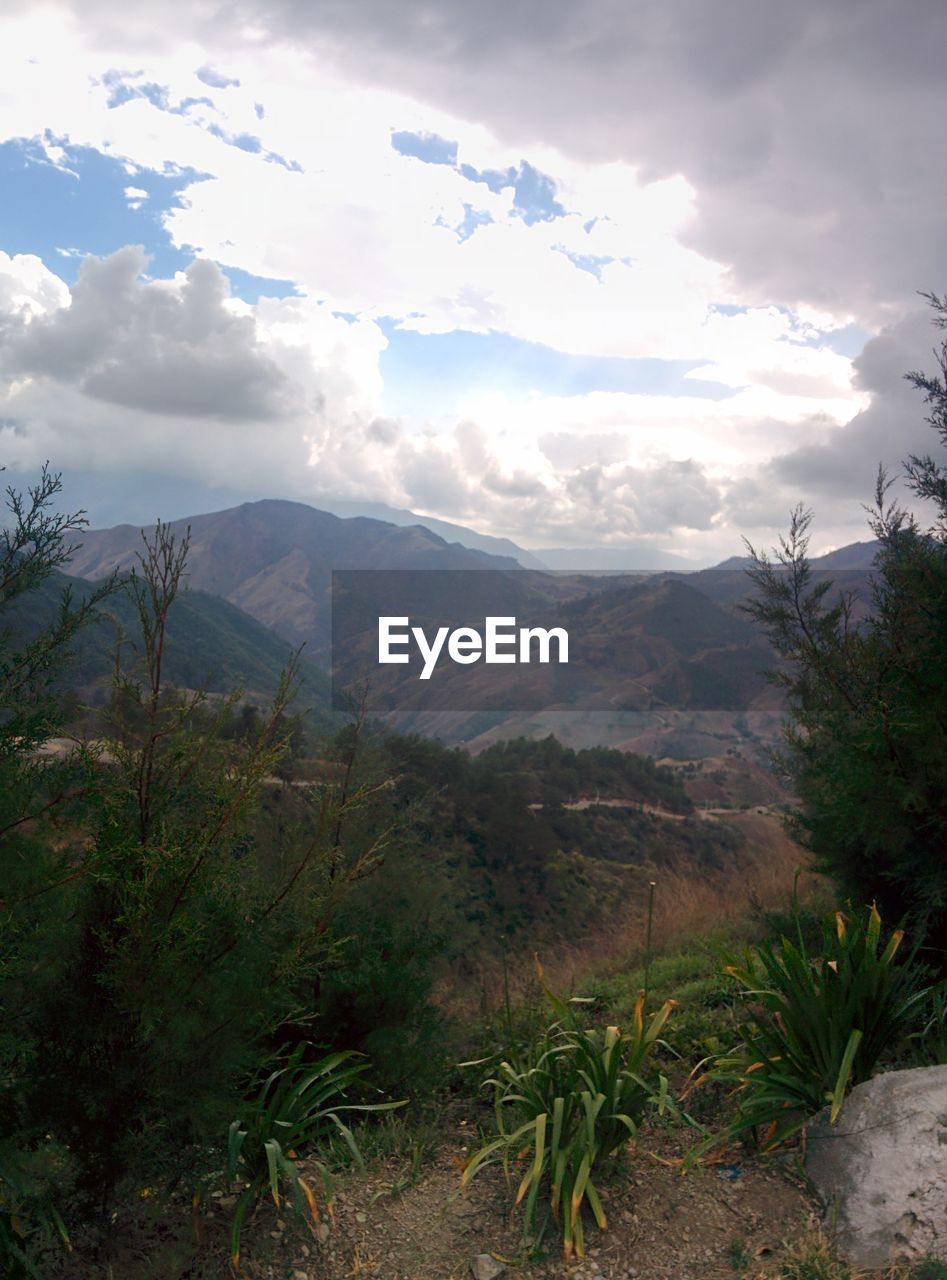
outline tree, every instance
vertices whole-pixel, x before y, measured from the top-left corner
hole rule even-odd
[[[136,1184],[173,1179],[213,1163],[243,1095],[288,1021],[312,1018],[312,983],[330,948],[330,925],[348,890],[378,864],[386,834],[375,829],[356,847],[342,840],[351,817],[365,804],[370,786],[285,787],[274,776],[299,726],[292,712],[296,661],[285,671],[269,712],[247,718],[248,732],[230,733],[240,692],[222,699],[167,683],[168,618],[184,581],[188,545],[161,523],[143,542],[137,568],[127,580],[94,590],[76,607],[67,598],[52,629],[25,641],[11,636],[0,654],[0,688],[6,694],[0,736],[0,1135],[0,1273],[13,1255],[4,1251],[4,1227],[30,1220],[25,1209],[34,1169],[53,1154],[58,1201],[102,1210],[128,1177]],[[113,692],[96,740],[57,761],[37,749],[63,727],[64,668],[71,638],[108,589],[129,592],[139,624],[116,658]],[[85,519],[49,514],[60,481],[45,472],[26,500],[11,492],[12,523],[0,561],[4,598],[36,588],[69,558],[69,536]]]
[[[72,878],[83,860],[61,832],[88,791],[90,757],[80,746],[60,757],[43,756],[36,748],[65,728],[59,685],[68,663],[72,641],[116,585],[111,578],[76,603],[68,587],[62,593],[56,618],[48,628],[26,636],[0,624],[0,1271],[11,1276],[32,1274],[29,1257],[35,1239],[62,1231],[62,1223],[50,1201],[51,1184],[61,1175],[42,1119],[29,1108],[23,1086],[41,1057],[42,1045],[25,1018],[36,957],[35,940],[42,933],[54,938],[63,920],[58,902],[45,896],[50,886]],[[24,593],[41,589],[67,561],[74,549],[71,539],[86,525],[85,512],[59,513],[53,510],[62,482],[46,465],[37,484],[22,492],[6,488],[7,521],[0,535],[0,623],[4,607]]]
[[[947,945],[947,877],[943,874],[947,841],[947,469],[929,456],[912,456],[904,462],[907,486],[917,499],[935,504],[935,520],[926,528],[907,510],[887,498],[891,484],[881,470],[868,522],[878,541],[867,612],[859,610],[856,595],[814,575],[807,555],[812,514],[798,506],[773,560],[747,544],[752,560],[749,575],[758,593],[744,607],[767,631],[782,665],[773,678],[787,690],[790,705],[781,763],[799,801],[792,818],[797,836],[816,854],[818,867],[832,875],[842,893],[862,902],[876,900],[889,920],[909,916],[933,947]],[[935,352],[939,372],[905,374],[931,407],[927,420],[947,447],[947,339]],[[947,330],[947,299],[928,294],[938,328]]]

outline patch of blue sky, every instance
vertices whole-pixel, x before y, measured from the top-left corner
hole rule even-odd
[[[855,324],[850,324],[838,329],[811,333],[804,337],[799,333],[794,333],[790,339],[800,345],[815,349],[825,348],[848,358],[853,358],[860,354],[866,342],[875,335]],[[738,304],[713,303],[709,310],[731,317],[746,314],[751,308]],[[779,305],[776,309],[784,314],[796,325],[796,318],[791,308]]]
[[[263,150],[263,144],[261,139],[255,135],[244,132],[236,134],[231,133],[215,123],[210,123],[207,127],[207,132],[227,144],[252,154],[261,154]]]
[[[472,393],[498,391],[515,395],[534,391],[557,396],[576,396],[598,391],[689,397],[722,400],[735,394],[734,389],[716,383],[686,378],[687,373],[700,365],[703,361],[576,356],[497,332],[483,334],[460,330],[445,334],[425,334],[399,328],[397,322],[389,318],[379,322],[389,341],[379,360],[384,387],[382,411],[391,414],[407,413],[434,415],[452,410],[456,403]]]
[[[259,276],[231,266],[220,264],[221,270],[230,282],[232,294],[253,305],[262,298],[283,298],[297,295],[298,289],[292,280]]]
[[[189,250],[174,246],[162,222],[162,214],[179,203],[182,191],[205,176],[192,169],[168,168],[164,173],[136,167],[132,173],[121,160],[92,148],[75,146],[49,136],[46,141],[63,147],[64,163],[52,165],[36,140],[13,140],[0,144],[0,188],[6,193],[0,205],[0,247],[10,254],[29,253],[39,256],[49,268],[71,284],[78,274],[81,257],[91,253],[102,258],[128,244],[141,244],[150,257],[150,272],[156,276],[169,276],[187,266],[193,255]],[[129,186],[147,192],[147,197],[130,203],[124,192]]]
[[[854,358],[860,354],[868,341],[876,335],[855,324],[850,324],[841,328],[814,336],[807,340],[806,345],[813,347],[826,347],[838,354],[848,358]]]
[[[132,73],[110,70],[103,77],[102,82],[109,90],[107,104],[110,109],[118,108],[135,99],[144,99],[157,109],[171,114],[184,115],[195,105],[204,105],[213,109],[215,105],[212,99],[204,97],[185,97],[176,103],[172,102],[168,88],[153,82],[139,83],[141,72]],[[212,135],[227,145],[232,146],[251,154],[259,154],[265,162],[278,164],[291,171],[302,172],[302,167],[297,161],[288,159],[282,155],[265,149],[262,140],[249,132],[232,133],[214,122],[202,126]],[[258,120],[263,118],[263,106],[255,103]],[[198,78],[211,85],[215,82],[198,73]],[[226,83],[222,88],[240,83],[234,80]]]
[[[394,150],[403,156],[416,158],[426,163],[443,165],[456,166],[458,155],[458,143],[444,138],[434,133],[414,133],[407,131],[393,131],[391,135],[391,144]]]
[[[619,262],[627,267],[632,265],[633,259],[628,257],[619,259],[612,256],[603,256],[588,254],[580,254],[570,250],[561,245],[555,245],[553,250],[562,254],[578,269],[590,274],[601,282],[603,267]]]
[[[278,164],[291,171],[302,172],[302,167],[296,160],[290,160],[275,152],[265,150],[261,138],[247,132],[232,133],[213,122],[206,126],[207,132],[227,145],[232,146],[250,154],[260,155],[264,162]]]
[[[217,89],[223,89],[240,86],[240,79],[228,77],[209,66],[205,65],[198,69],[195,74],[198,79],[209,87]]]
[[[553,179],[523,160],[518,167],[511,166],[505,170],[478,170],[468,164],[458,165],[458,172],[469,181],[485,184],[493,193],[498,194],[507,189],[512,188],[514,195],[513,215],[521,218],[528,226],[540,221],[549,221],[566,216],[567,210],[555,197],[556,187]]]
[[[200,105],[215,107],[211,98],[202,96],[198,97],[188,96],[175,103],[171,100],[169,88],[154,82],[138,82],[141,73],[130,73],[110,70],[101,78],[108,91],[106,102],[109,109],[116,109],[135,99],[144,99],[158,109],[171,114],[185,115],[193,106]]]
[[[554,180],[524,160],[517,166],[510,166],[504,170],[479,170],[467,163],[458,164],[458,143],[433,133],[402,131],[392,131],[391,144],[394,150],[404,156],[418,159],[426,163],[450,166],[469,181],[486,185],[495,195],[512,188],[514,197],[513,215],[519,217],[528,225],[566,216],[567,210],[556,198],[556,186]]]
[[[462,243],[469,239],[479,227],[491,224],[494,220],[489,211],[477,210],[470,204],[465,202],[463,206],[464,210],[464,218],[459,222],[452,226],[439,216],[434,225],[442,226],[453,232],[457,236],[458,242]]]

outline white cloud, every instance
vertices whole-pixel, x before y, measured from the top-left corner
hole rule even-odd
[[[422,105],[408,93],[356,85],[303,51],[279,46],[235,50],[227,60],[228,77],[240,83],[220,90],[199,79],[203,52],[187,41],[135,65],[122,48],[85,48],[88,33],[62,19],[52,40],[38,14],[4,24],[11,67],[9,91],[0,106],[0,136],[41,135],[43,131],[122,157],[133,167],[193,169],[201,175],[164,221],[176,243],[258,275],[288,278],[341,311],[404,317],[405,325],[421,332],[495,329],[563,351],[587,355],[717,360],[751,335],[760,343],[774,329],[766,307],[743,317],[710,313],[712,303],[739,302],[724,263],[700,254],[681,241],[697,214],[696,191],[680,175],[647,182],[630,162],[590,163],[537,144],[527,157],[536,170],[550,174],[569,216],[528,224],[513,214],[514,194],[469,181],[449,165],[429,165],[391,149],[391,130],[432,131],[458,141],[460,162],[503,169],[520,164],[522,150],[498,143],[479,125]],[[462,241],[452,229],[464,222],[466,205],[492,218]],[[149,83],[158,85],[171,109],[161,110],[141,91]],[[260,148],[256,154],[226,141],[242,137]],[[139,95],[108,108],[118,90]],[[575,263],[597,258],[599,277]],[[45,143],[50,158],[61,158],[53,143]],[[264,97],[264,120],[255,110]]]
[[[173,166],[200,174],[164,222],[175,243],[245,272],[295,281],[300,296],[246,304],[229,297],[218,271],[206,260],[174,280],[143,280],[133,250],[87,266],[72,294],[37,258],[0,256],[0,317],[4,346],[0,441],[11,461],[143,468],[306,498],[322,492],[387,500],[540,543],[635,538],[716,539],[730,551],[736,527],[771,528],[807,484],[832,492],[835,541],[860,518],[863,471],[883,441],[896,449],[916,434],[891,429],[895,413],[923,415],[901,395],[897,327],[852,366],[826,339],[853,316],[870,325],[897,314],[940,262],[940,173],[927,161],[942,92],[925,45],[913,70],[883,16],[874,0],[859,18],[849,4],[766,11],[743,0],[724,0],[718,23],[694,0],[679,28],[653,0],[642,0],[636,19],[613,5],[485,6],[424,6],[241,4],[220,28],[216,5],[164,6],[160,20],[140,7],[90,0],[82,12],[9,5],[1,21],[0,137],[43,137],[49,163],[69,164],[67,140],[120,160],[132,206],[149,199],[141,173]],[[689,378],[732,392],[723,399],[610,393],[509,395],[488,384],[417,421],[386,417],[379,365],[384,315],[422,333],[495,330],[576,355],[697,360]],[[482,171],[528,163],[553,179],[568,216],[526,225],[512,195],[392,150],[392,130],[436,134],[457,143],[460,161]],[[932,7],[906,0],[921,32],[941,21]],[[462,237],[467,207],[490,218]],[[148,100],[146,85],[159,85],[167,110]]]

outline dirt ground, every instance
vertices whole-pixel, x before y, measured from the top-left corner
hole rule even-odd
[[[681,1136],[672,1132],[643,1133],[622,1174],[601,1192],[610,1227],[602,1233],[591,1223],[586,1232],[586,1259],[565,1261],[552,1228],[532,1260],[524,1257],[518,1217],[509,1216],[510,1197],[500,1169],[483,1170],[465,1190],[460,1189],[460,1171],[471,1137],[470,1121],[458,1120],[413,1185],[404,1185],[404,1166],[392,1165],[338,1178],[331,1229],[324,1223],[319,1239],[268,1203],[244,1230],[242,1273],[255,1280],[469,1280],[476,1255],[491,1254],[505,1263],[507,1275],[529,1280],[715,1280],[761,1276],[776,1266],[787,1247],[817,1223],[815,1208],[795,1174],[793,1157],[703,1168],[682,1176],[678,1168],[661,1162],[680,1149]],[[216,1194],[196,1217],[184,1198],[160,1205],[150,1199],[116,1216],[106,1254],[95,1261],[78,1241],[74,1258],[49,1273],[60,1280],[223,1280],[231,1275],[228,1244],[232,1200]]]

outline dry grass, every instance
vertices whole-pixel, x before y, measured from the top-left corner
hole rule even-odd
[[[789,837],[777,816],[768,813],[740,812],[726,818],[745,838],[744,847],[725,868],[693,871],[627,867],[627,905],[604,921],[601,928],[578,939],[565,940],[542,946],[543,966],[551,986],[558,991],[575,991],[588,976],[640,966],[646,952],[649,883],[656,883],[650,942],[654,955],[678,948],[687,937],[706,936],[729,922],[744,920],[771,910],[789,908],[795,883],[800,901],[811,902],[827,897],[827,882],[806,868],[809,855]],[[503,964],[497,956],[483,955],[476,982],[463,991],[443,991],[442,1003],[450,1012],[465,1015],[497,1009],[504,998]],[[511,956],[507,975],[513,1000],[522,999],[531,990],[533,968],[526,956]]]

